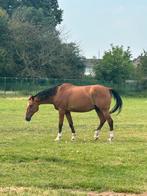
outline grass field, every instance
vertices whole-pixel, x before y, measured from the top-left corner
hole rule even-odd
[[[63,129],[63,137],[61,142],[54,142],[57,133],[58,121],[58,114],[51,105],[44,105],[40,107],[40,111],[35,115],[30,123],[24,122],[24,117],[27,99],[0,98],[0,188],[0,193],[6,193],[10,191],[8,187],[21,188],[25,193],[25,195],[42,194],[44,193],[54,195],[63,195],[76,194],[68,190],[79,190],[78,194],[82,195],[87,194],[81,192],[92,191],[100,192],[104,191],[125,192],[132,192],[137,193],[147,191],[147,99],[143,98],[123,98],[124,105],[123,110],[119,115],[113,114],[115,129],[115,141],[111,144],[107,143],[108,133],[108,128],[107,123],[104,127],[99,141],[93,141],[93,134],[98,122],[97,117],[94,111],[87,113],[74,113],[72,114],[77,134],[77,139],[74,143],[70,141],[71,133],[66,120]],[[60,192],[56,193],[59,188]]]

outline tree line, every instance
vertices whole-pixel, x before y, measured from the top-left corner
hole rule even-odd
[[[0,77],[26,77],[46,78],[74,78],[78,79],[84,77],[85,67],[85,58],[81,55],[79,47],[74,43],[65,43],[61,38],[61,33],[57,30],[57,26],[61,24],[62,20],[63,10],[59,9],[58,0],[0,0]],[[117,46],[111,45],[110,50],[106,51],[101,59],[96,62],[93,58],[94,70],[94,77],[98,80],[116,83],[122,83],[128,79],[132,79],[144,81],[147,77],[147,53],[145,50],[139,57],[139,62],[137,66],[133,63],[132,56],[129,46],[126,50],[123,46]]]
[[[41,77],[60,78],[64,77],[75,78],[80,78],[83,76],[85,68],[84,57],[81,56],[79,48],[75,43],[65,43],[60,37],[60,33],[57,29],[57,25],[59,25],[62,21],[62,15],[63,11],[59,7],[57,0],[12,0],[14,1],[6,0],[0,0],[0,76],[11,77]]]

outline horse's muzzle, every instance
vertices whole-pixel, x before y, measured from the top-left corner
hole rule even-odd
[[[32,118],[26,117],[25,120],[29,122],[31,119]]]

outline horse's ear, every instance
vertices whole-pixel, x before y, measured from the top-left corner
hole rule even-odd
[[[31,101],[32,100],[33,102],[34,98],[33,95],[32,97],[31,95],[28,100]]]

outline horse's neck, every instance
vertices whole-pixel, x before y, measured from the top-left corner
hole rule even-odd
[[[49,97],[45,100],[40,101],[39,105],[40,104],[53,104],[53,97],[51,96]]]

